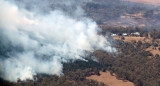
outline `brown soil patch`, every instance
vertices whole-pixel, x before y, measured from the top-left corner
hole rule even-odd
[[[134,86],[134,84],[133,83],[128,81],[118,80],[115,75],[113,76],[111,75],[109,71],[103,72],[100,71],[101,76],[100,74],[100,76],[94,75],[93,75],[89,77],[86,78],[89,79],[95,80],[99,82],[103,82],[105,85],[110,86]]]
[[[142,41],[142,43],[148,42],[149,43],[153,42],[152,41],[152,39],[143,37],[134,37],[128,36],[124,36],[125,38],[124,42],[130,42],[134,41],[139,42],[137,41]],[[112,38],[115,39],[121,40],[121,36],[117,36],[115,37]]]
[[[146,49],[146,51],[150,51],[154,56],[157,54],[159,54],[160,56],[160,52],[157,47],[155,51],[155,49],[151,49],[154,47],[150,47]]]
[[[123,1],[128,1],[133,2],[146,4],[159,5],[160,5],[160,0],[125,0]]]
[[[132,40],[136,41],[136,42],[140,41],[144,41],[145,37],[125,37],[125,40],[123,41],[128,42],[132,42]]]

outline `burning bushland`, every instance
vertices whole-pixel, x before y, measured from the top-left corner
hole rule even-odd
[[[13,0],[12,1],[0,0],[0,8],[1,12],[0,15],[0,39],[1,37],[0,46],[0,53],[1,51],[0,60],[0,77],[6,80],[10,81],[15,82],[19,79],[21,80],[32,79],[36,75],[40,73],[44,74],[61,76],[63,73],[63,67],[62,63],[66,63],[71,61],[80,60],[85,60],[86,51],[91,52],[101,49],[107,52],[114,52],[117,50],[111,47],[111,45],[104,36],[96,34],[100,31],[96,24],[93,20],[78,14],[79,13],[83,14],[83,10],[78,6],[74,9],[72,9],[76,11],[71,15],[67,13],[69,9],[65,12],[57,8],[52,10],[48,10],[45,14],[46,9],[51,9],[48,5],[51,1],[49,0],[43,1],[44,3],[42,7],[39,5],[39,1],[26,1],[16,2]],[[75,5],[74,1],[67,0],[65,3],[66,6],[71,7]],[[33,9],[28,9],[28,3],[35,3],[37,7]],[[41,12],[38,6],[41,8],[45,7]],[[78,16],[82,19],[77,19]],[[33,4],[29,4],[30,7]],[[52,1],[55,2],[57,1]]]

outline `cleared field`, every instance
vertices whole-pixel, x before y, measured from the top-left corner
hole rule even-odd
[[[100,74],[100,76],[94,75],[93,75],[89,77],[86,78],[89,79],[95,80],[99,82],[103,82],[105,85],[110,86],[134,86],[134,84],[133,83],[128,81],[118,80],[115,75],[113,76],[111,75],[109,71],[103,72],[100,71],[101,76]]]
[[[145,37],[125,37],[125,40],[123,41],[128,42],[137,41],[135,42],[141,41],[145,41]],[[115,39],[121,39],[121,37],[117,36],[115,37],[113,38]]]
[[[142,41],[143,43],[146,42],[151,43],[152,41],[153,40],[148,38],[142,37],[134,37],[126,36],[124,41],[127,42],[137,41],[135,42]],[[113,38],[115,39],[121,39],[121,37],[117,37],[119,36],[115,37]]]

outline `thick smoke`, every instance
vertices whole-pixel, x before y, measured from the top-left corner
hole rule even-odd
[[[33,79],[33,76],[39,73],[47,74],[52,75],[59,75],[63,74],[61,69],[63,68],[62,63],[77,60],[77,59],[84,60],[86,51],[92,52],[95,50],[102,49],[108,52],[114,52],[117,50],[111,47],[111,44],[102,36],[97,34],[99,29],[96,24],[92,19],[86,18],[76,19],[78,18],[73,18],[61,10],[51,10],[46,14],[39,14],[36,12],[31,11],[25,8],[18,8],[20,7],[8,1],[4,0],[0,0],[0,8],[1,12],[0,15],[0,46],[0,77],[6,80],[13,81],[14,83],[18,79],[24,80],[29,79]]]

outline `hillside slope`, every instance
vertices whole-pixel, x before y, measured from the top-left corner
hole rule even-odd
[[[160,0],[126,0],[124,1],[129,1],[138,3],[149,4],[156,5],[160,5]]]

